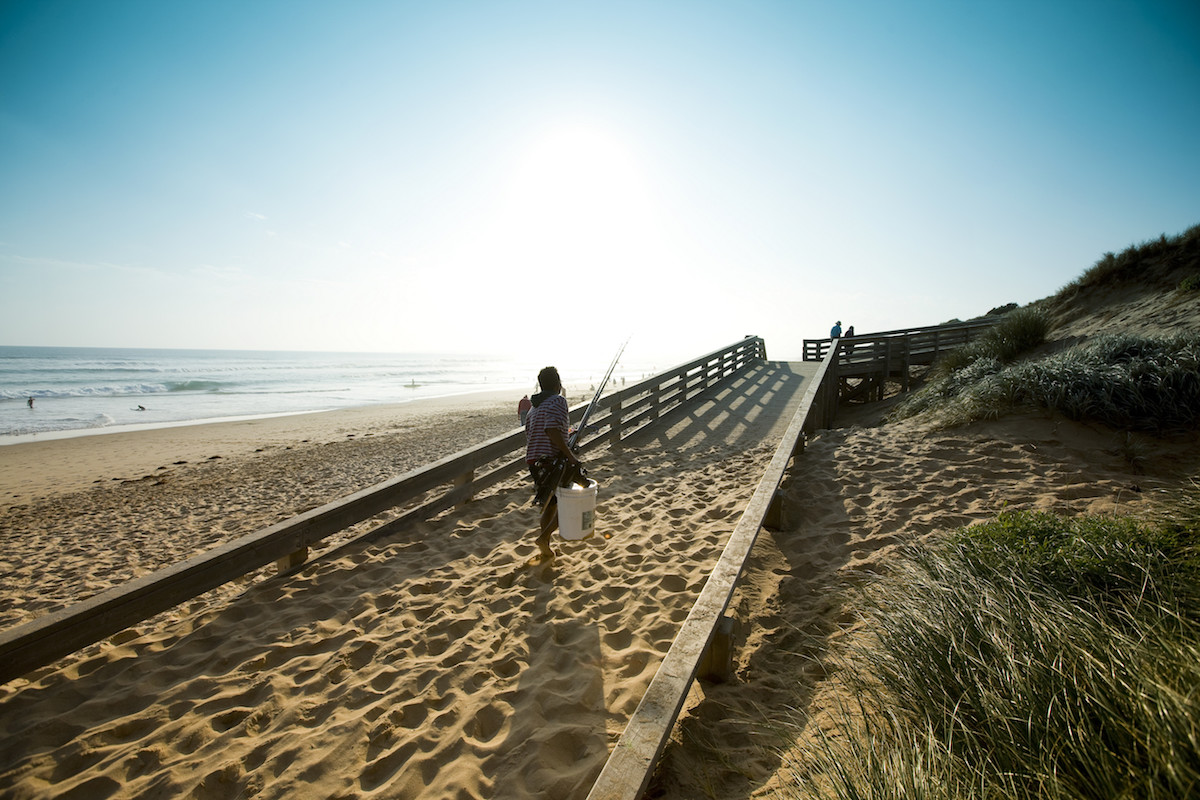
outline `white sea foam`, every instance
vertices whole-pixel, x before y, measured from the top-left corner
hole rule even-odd
[[[515,404],[522,394],[533,391],[536,372],[543,365],[479,356],[420,354],[356,354],[0,347],[0,444],[12,443],[19,437],[62,431],[96,431],[130,426],[149,427],[217,419],[278,415],[503,389],[512,390]],[[582,369],[572,371],[583,381]],[[604,365],[592,366],[601,375]]]

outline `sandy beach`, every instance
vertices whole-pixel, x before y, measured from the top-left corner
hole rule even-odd
[[[15,797],[401,797],[584,797],[710,572],[807,385],[797,366],[774,361],[638,434],[620,452],[601,447],[585,460],[601,487],[595,537],[581,542],[554,541],[560,556],[547,567],[529,568],[535,517],[525,479],[513,479],[426,523],[369,544],[348,544],[284,577],[262,572],[194,600],[0,688],[0,794]],[[652,784],[655,797],[771,797],[777,785],[786,708],[804,708],[821,684],[813,659],[846,621],[828,586],[884,569],[895,544],[988,518],[1005,509],[1127,513],[1151,507],[1158,493],[1198,469],[1195,433],[1167,439],[1125,434],[1044,414],[1027,414],[943,432],[914,421],[880,426],[887,403],[843,409],[834,428],[814,435],[786,479],[784,529],[762,532],[731,609],[745,631],[732,683],[696,682]],[[512,398],[474,397],[451,403],[367,409],[0,447],[4,576],[0,620],[9,626],[515,428]]]
[[[15,797],[288,796],[299,790],[327,797],[568,797],[586,793],[684,619],[804,391],[804,380],[786,364],[771,364],[637,436],[621,453],[600,449],[586,459],[601,488],[596,536],[582,542],[555,541],[560,556],[548,567],[529,569],[535,517],[525,479],[513,479],[464,507],[386,540],[313,560],[296,574],[228,585],[3,687],[0,790]],[[373,409],[46,442],[0,449],[6,483],[4,625],[18,623],[127,579],[514,428],[512,402],[473,398],[456,407]],[[69,464],[89,465],[72,476]]]

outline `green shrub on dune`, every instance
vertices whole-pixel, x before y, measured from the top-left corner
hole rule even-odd
[[[1046,315],[1037,308],[1025,307],[1006,314],[1001,322],[989,329],[977,340],[952,351],[942,358],[935,367],[935,375],[944,376],[981,361],[992,360],[1008,363],[1043,344],[1049,327]]]
[[[820,745],[792,769],[798,796],[848,798],[954,797],[1003,798],[1170,798],[1194,796],[1200,791],[1200,588],[1196,504],[1183,521],[1152,525],[1110,518],[1067,519],[1040,513],[1008,513],[991,523],[963,529],[938,543],[908,548],[896,568],[864,590],[860,604],[863,630],[834,664],[854,706],[842,709],[839,735],[821,735]]]
[[[1024,407],[1035,407],[1055,411],[1075,420],[1095,420],[1120,429],[1161,432],[1195,428],[1200,422],[1200,335],[1183,334],[1164,337],[1109,335],[1042,359],[1006,364],[994,357],[981,357],[953,370],[946,368],[929,385],[900,402],[891,418],[904,419],[926,411],[933,411],[946,426],[990,418]]]
[[[1006,395],[1018,403],[1028,400],[1041,407],[1059,412],[1074,420],[1095,420],[1120,429],[1162,432],[1194,428],[1200,421],[1200,336],[1141,337],[1128,335],[1110,335],[1049,358],[1016,366],[1003,376],[995,376],[977,388],[985,396]]]

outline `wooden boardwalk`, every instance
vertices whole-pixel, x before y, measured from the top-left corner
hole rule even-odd
[[[759,441],[778,441],[775,453],[731,534],[719,559],[638,706],[588,795],[588,800],[636,800],[644,793],[694,680],[699,677],[727,678],[732,670],[736,625],[726,614],[741,575],[762,527],[778,526],[781,514],[778,490],[792,459],[803,451],[805,434],[830,422],[836,397],[830,391],[830,358],[807,369],[793,363],[760,372],[764,380],[777,380],[789,374],[802,377],[801,392],[777,395],[782,402],[770,403],[773,420],[769,435],[760,435]]]
[[[885,381],[891,379],[899,382],[903,391],[908,391],[912,367],[930,365],[947,352],[973,340],[996,324],[999,318],[986,318],[969,322],[873,333],[849,338],[804,340],[804,357],[806,361],[822,361],[833,351],[836,343],[835,366],[840,400],[881,400]]]

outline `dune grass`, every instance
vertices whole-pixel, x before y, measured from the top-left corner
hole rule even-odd
[[[836,731],[818,736],[816,745],[786,756],[792,781],[784,796],[831,798],[1178,798],[1200,795],[1200,505],[1194,491],[1189,501],[1154,523],[1108,518],[1065,518],[1030,512],[1002,514],[995,522],[962,529],[937,543],[908,547],[895,570],[865,588],[857,602],[863,628],[832,664],[851,699],[835,713]]]
[[[1195,428],[1200,422],[1200,335],[1189,334],[1155,337],[1122,334],[1098,337],[1088,343],[1039,359],[1006,363],[1000,355],[980,349],[966,357],[955,355],[953,360],[939,367],[928,385],[904,399],[891,414],[893,421],[929,411],[944,427],[994,417],[1026,406],[1058,412],[1073,420],[1095,420],[1119,429],[1163,433]]]
[[[1107,252],[1097,262],[1059,292],[1056,297],[1066,299],[1090,289],[1138,281],[1149,270],[1163,260],[1171,261],[1171,266],[1178,264],[1194,263],[1200,255],[1200,225],[1196,225],[1175,236],[1163,235],[1156,239],[1130,246],[1119,254]]]
[[[981,360],[993,360],[1003,364],[1009,363],[1044,343],[1050,325],[1043,311],[1033,307],[1025,307],[1007,313],[999,323],[986,331],[976,340],[953,350],[941,359],[935,367],[935,375],[945,376]]]

